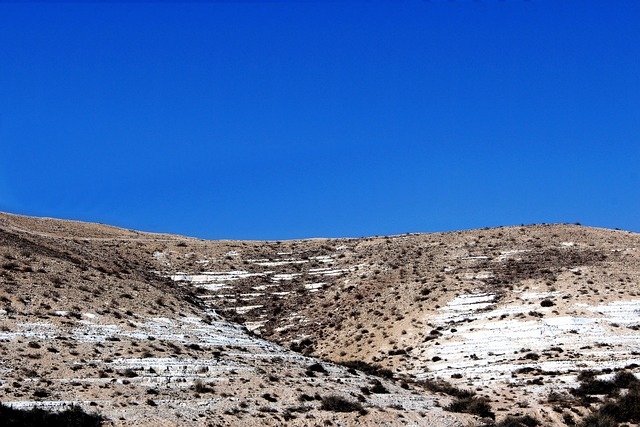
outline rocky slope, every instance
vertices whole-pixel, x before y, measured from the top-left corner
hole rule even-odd
[[[468,423],[470,418],[447,413],[440,407],[448,398],[401,387],[398,383],[302,355],[254,336],[242,326],[228,322],[193,294],[193,286],[178,286],[157,270],[165,265],[158,253],[178,252],[203,242],[182,237],[139,233],[99,225],[4,215],[0,215],[0,403],[15,408],[43,408],[59,410],[74,404],[107,417],[109,425],[231,425],[386,425],[423,424],[455,427]]]
[[[105,414],[116,424],[193,422],[231,425],[291,422],[300,425],[332,424],[441,425],[477,424],[479,419],[441,410],[455,398],[445,393],[425,390],[439,378],[487,398],[497,416],[531,414],[548,425],[564,425],[587,414],[587,407],[560,407],[548,397],[563,395],[575,385],[579,372],[596,368],[603,375],[621,368],[637,373],[640,357],[639,234],[571,225],[542,225],[354,239],[321,239],[273,242],[210,241],[144,233],[91,224],[0,215],[2,254],[0,314],[3,364],[0,399],[13,405],[54,404],[67,401],[81,402]],[[321,410],[323,396],[338,395],[362,403],[367,415]],[[393,371],[396,381],[377,379],[332,363],[357,361]],[[390,393],[371,393],[378,383]]]

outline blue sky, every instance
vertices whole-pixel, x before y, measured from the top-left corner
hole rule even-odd
[[[526,223],[580,222],[585,225],[640,231],[640,1],[503,0],[405,1],[339,2],[69,2],[0,2],[0,211],[99,222],[137,229],[185,234],[204,238],[259,239],[358,236],[454,230]]]

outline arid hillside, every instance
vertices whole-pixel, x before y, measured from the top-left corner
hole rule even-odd
[[[138,232],[100,225],[0,214],[0,341],[0,401],[13,407],[78,405],[105,415],[113,425],[431,425],[489,425],[529,416],[543,425],[574,425],[602,406],[605,393],[576,392],[586,378],[602,382],[640,371],[640,267],[639,234],[573,225],[541,225],[353,239],[318,239],[291,241],[213,241]]]
[[[139,233],[106,226],[0,214],[0,402],[7,407],[61,410],[77,405],[106,418],[105,425],[184,426],[341,425],[411,425],[462,426],[473,422],[471,417],[447,412],[442,409],[451,399],[349,368],[307,357],[254,336],[242,326],[228,322],[194,293],[198,288],[178,285],[159,270],[165,266],[159,253],[179,253],[196,246],[207,252],[202,241],[180,237]]]

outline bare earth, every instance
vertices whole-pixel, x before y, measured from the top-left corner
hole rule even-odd
[[[548,394],[563,395],[576,385],[576,375],[586,369],[640,372],[639,234],[571,225],[541,225],[356,239],[321,239],[273,242],[253,241],[207,241],[179,236],[144,233],[101,225],[0,214],[0,402],[10,406],[61,408],[73,403],[108,417],[108,425],[381,425],[470,426],[489,421],[442,409],[455,399],[446,393],[430,391],[422,384],[440,379],[488,398],[498,421],[505,416],[531,414],[547,425],[564,425],[569,416],[577,421],[588,412],[584,407],[559,407]],[[393,371],[394,379],[378,378],[331,362],[359,361]],[[323,398],[334,395],[362,405],[363,411],[339,412],[322,407]]]

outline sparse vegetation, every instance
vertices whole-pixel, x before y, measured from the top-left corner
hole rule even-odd
[[[599,413],[595,413],[589,415],[583,419],[580,425],[582,427],[617,427],[618,423],[612,418],[606,415]]]
[[[587,397],[594,395],[604,395],[605,399],[582,421],[582,427],[614,427],[625,422],[640,423],[640,381],[629,371],[620,371],[609,381],[595,378],[596,373],[592,371],[585,371],[579,376],[580,386],[572,391],[574,395],[579,397],[588,403]],[[623,394],[620,389],[626,389]]]
[[[462,399],[467,399],[472,398],[476,395],[473,391],[459,388],[443,380],[437,379],[425,379],[427,380],[416,381],[415,384],[420,386],[430,391],[442,393]]]
[[[495,411],[498,422],[479,421],[497,427],[530,427],[541,423],[523,414],[550,416],[567,425],[601,426],[636,423],[634,362],[640,351],[621,352],[618,339],[590,335],[589,322],[569,322],[570,318],[607,316],[611,312],[596,307],[637,297],[638,261],[636,235],[622,241],[604,230],[576,232],[553,225],[554,237],[527,227],[418,236],[290,242],[212,242],[149,236],[84,238],[81,233],[59,239],[30,234],[25,251],[17,243],[0,247],[12,269],[0,268],[0,300],[3,362],[11,370],[0,392],[6,401],[38,400],[91,401],[111,416],[109,400],[122,411],[164,411],[171,401],[183,406],[207,400],[211,412],[168,410],[177,425],[205,424],[220,416],[220,424],[238,425],[260,416],[266,424],[322,424],[321,416],[338,425],[366,408],[390,424],[420,424],[420,418],[431,421],[433,405],[486,418]],[[524,334],[517,347],[490,346],[503,330],[512,326],[545,327],[558,331],[558,339],[533,342],[538,336]],[[611,351],[615,365],[604,360],[603,371],[584,374],[572,393],[566,384],[565,364],[593,366],[586,358]],[[244,357],[273,350],[262,345],[229,343],[235,334],[242,334],[242,341],[259,337],[319,359],[304,358],[287,352],[277,357]],[[598,323],[611,335],[633,337],[640,324],[606,318]],[[485,343],[470,336],[487,336],[486,322],[495,322],[495,335]],[[223,323],[218,314],[244,324],[254,332]],[[546,400],[537,400],[540,391],[552,386],[557,391]],[[513,367],[514,372],[491,371],[495,362]],[[485,306],[476,312],[465,305],[476,298]],[[559,362],[559,372],[543,371],[548,362]],[[345,370],[330,364],[330,357],[344,359]],[[446,380],[416,381],[412,373]],[[448,413],[447,418],[470,420],[470,416]],[[448,316],[459,297],[461,311]],[[212,337],[222,326],[224,339]],[[617,372],[615,367],[627,365],[629,370]],[[174,282],[169,277],[192,277]],[[156,378],[170,378],[166,385]]]

